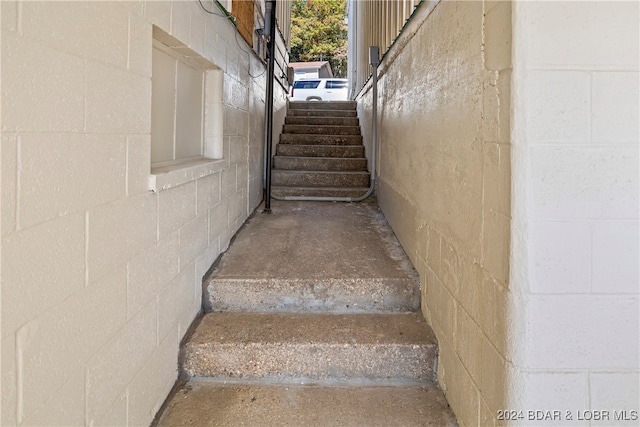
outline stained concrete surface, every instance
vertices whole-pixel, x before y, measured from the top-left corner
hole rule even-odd
[[[203,382],[191,382],[184,385],[176,394],[167,407],[164,415],[158,423],[158,427],[181,426],[259,426],[263,427],[278,426],[339,426],[348,427],[363,426],[400,427],[423,426],[451,427],[458,426],[441,392],[435,386],[411,387],[338,387],[314,386],[269,386],[233,384],[222,385]]]
[[[356,204],[317,202],[285,202],[272,200],[272,214],[256,213],[239,233],[205,284],[209,294],[203,296],[213,312],[205,314],[182,348],[181,378],[189,380],[167,402],[158,422],[159,426],[453,426],[457,422],[442,393],[432,381],[437,348],[433,333],[419,314],[419,279],[374,200]]]
[[[389,226],[373,200],[365,203],[352,204],[323,202],[285,202],[272,200],[272,214],[258,213],[250,219],[221,260],[211,277],[205,284],[205,305],[209,311],[331,311],[335,312],[414,311],[419,309],[419,282],[417,276]]]
[[[189,377],[203,377],[219,379],[246,379],[285,383],[363,383],[388,384],[426,383],[433,380],[437,348],[435,336],[418,313],[373,314],[279,313],[209,313],[203,318],[183,350],[183,371]]]
[[[415,279],[416,275],[386,221],[374,202],[364,203],[300,202],[271,200],[272,214],[263,214],[260,210],[247,223],[223,257],[216,278],[335,278],[375,278],[386,277]]]

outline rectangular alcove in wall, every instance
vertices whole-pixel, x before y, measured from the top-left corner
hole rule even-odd
[[[152,63],[151,154],[151,169],[150,190],[155,191],[181,184],[204,174],[215,172],[222,167],[223,149],[223,71],[218,67],[174,37],[154,25],[153,30]]]

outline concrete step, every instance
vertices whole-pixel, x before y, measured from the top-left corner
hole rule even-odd
[[[278,169],[295,170],[331,171],[367,171],[367,158],[343,158],[321,157],[303,157],[281,156],[274,156],[274,168]]]
[[[413,313],[385,314],[349,314],[269,313],[206,313],[182,349],[182,378],[204,378],[223,381],[229,380],[270,381],[281,383],[354,384],[406,384],[431,383],[434,379],[434,370],[437,353],[437,344],[434,334],[419,314]]]
[[[302,427],[333,426],[338,427],[389,426],[420,427],[427,426],[450,427],[458,425],[441,391],[433,385],[398,387],[330,387],[289,385],[285,386],[263,385],[226,385],[197,382],[190,382],[178,390],[159,418],[158,427],[183,426],[297,426]]]
[[[315,134],[338,135],[360,135],[360,128],[357,126],[337,126],[329,125],[331,126],[309,125],[284,125],[283,129],[283,133],[290,134]]]
[[[362,135],[333,135],[311,134],[281,134],[279,144],[292,144],[311,145],[315,144],[320,145],[362,145]]]
[[[289,110],[313,109],[316,110],[351,110],[355,111],[357,104],[355,101],[290,101],[289,104]]]
[[[362,158],[365,154],[364,146],[360,145],[352,145],[348,146],[342,145],[314,145],[292,144],[278,144],[276,147],[276,152],[277,156],[317,157],[348,158]]]
[[[419,287],[415,278],[399,277],[357,278],[318,278],[314,279],[280,278],[244,278],[214,277],[205,283],[206,289],[205,302],[208,311],[245,312],[321,312],[346,313],[409,312],[419,310]],[[307,195],[357,197],[364,195],[368,189],[361,188],[330,188],[273,187],[273,193],[277,195]]]
[[[370,174],[365,171],[343,171],[339,172],[325,171],[297,171],[291,170],[273,169],[272,174],[272,185],[279,186],[326,187],[369,187]]]
[[[347,126],[359,126],[359,119],[356,117],[324,117],[286,116],[285,121],[285,125],[318,125]]]
[[[419,279],[382,214],[371,202],[352,203],[300,202],[273,200],[272,215],[254,215],[247,223],[204,284],[204,302],[206,311],[289,312],[333,312],[337,313],[418,311],[420,302]],[[356,191],[348,196],[356,197],[365,195],[367,187],[347,189]],[[347,190],[333,187],[312,187],[322,192]],[[295,190],[288,187],[273,186],[273,193],[288,190],[289,194]],[[305,193],[312,188],[298,188]]]
[[[307,109],[289,109],[287,112],[287,116],[298,117],[342,117],[353,118],[357,117],[357,112],[354,110],[333,110]]]
[[[364,187],[298,187],[272,186],[272,194],[278,197],[292,196],[319,197],[349,197],[353,199],[358,198],[367,193],[368,188]],[[354,302],[350,300],[353,307],[358,305],[353,303]],[[313,302],[311,305],[315,306],[318,302]],[[317,300],[324,300],[324,296],[322,299],[315,299]],[[349,301],[345,305],[349,306]],[[284,295],[284,299],[288,298]]]

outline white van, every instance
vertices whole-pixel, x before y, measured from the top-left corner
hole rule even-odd
[[[348,100],[348,83],[347,79],[331,78],[318,78],[314,79],[303,79],[295,81],[291,90],[290,96],[292,100],[299,101],[323,101]]]

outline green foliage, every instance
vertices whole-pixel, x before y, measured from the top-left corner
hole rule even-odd
[[[290,57],[290,62],[304,62],[326,60],[330,62],[335,77],[345,77],[347,62],[347,26],[345,21],[346,7],[346,0],[293,0],[291,14],[292,26],[291,24]]]

